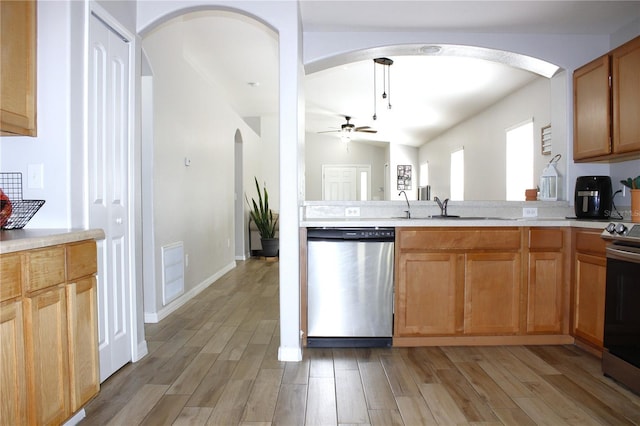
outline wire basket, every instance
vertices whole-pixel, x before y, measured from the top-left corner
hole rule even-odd
[[[10,201],[12,209],[11,215],[7,221],[1,228],[7,230],[23,228],[42,206],[46,202],[43,200],[22,200],[22,173],[18,172],[6,172],[0,174],[0,187],[8,197]]]

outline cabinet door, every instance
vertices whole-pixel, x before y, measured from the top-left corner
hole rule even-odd
[[[70,388],[70,400],[72,413],[77,411],[99,392],[99,372],[98,349],[96,282],[95,277],[89,276],[67,286],[67,306],[69,342]]]
[[[473,253],[466,255],[465,270],[465,277],[464,334],[516,334],[519,330],[520,294],[521,282],[520,253]]]
[[[459,328],[461,311],[459,315],[457,307],[462,305],[456,302],[459,297],[460,279],[459,265],[463,265],[456,254],[414,253],[399,254],[398,269],[398,280],[395,319],[396,335],[403,336],[432,335],[454,334]]]
[[[592,344],[602,350],[603,341],[605,296],[606,272],[606,258],[579,253],[576,254],[575,277],[575,303],[574,332],[575,336]]]
[[[0,50],[2,67],[0,67],[0,135],[15,135],[36,136],[36,0],[13,1],[1,0],[0,5],[0,35],[1,45]]]
[[[22,301],[10,301],[0,304],[0,369],[2,377],[0,381],[0,424],[7,425],[15,425],[26,424],[26,391],[24,353]]]
[[[28,398],[33,404],[28,413],[30,424],[59,424],[69,416],[68,367],[68,353],[66,303],[64,286],[57,286],[34,296],[25,298],[25,326],[28,391]]]
[[[612,81],[613,103],[613,152],[620,153],[640,152],[640,36],[612,52]]]
[[[610,107],[609,78],[609,56],[604,56],[576,70],[573,75],[574,103],[574,160],[579,160],[611,154],[610,127],[611,118]]]
[[[527,333],[561,333],[563,274],[563,254],[558,252],[536,252],[529,254],[528,296],[527,317]]]

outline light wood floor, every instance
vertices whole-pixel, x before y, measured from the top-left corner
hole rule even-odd
[[[83,425],[202,425],[206,424],[253,425],[450,425],[454,424],[575,425],[611,425],[640,424],[640,398],[601,375],[599,359],[573,346],[449,347],[374,349],[305,349],[303,362],[283,363],[276,360],[279,342],[278,303],[278,262],[250,261],[239,262],[239,266],[159,324],[148,324],[145,331],[150,353],[143,360],[126,366],[102,384],[101,392],[87,407]]]

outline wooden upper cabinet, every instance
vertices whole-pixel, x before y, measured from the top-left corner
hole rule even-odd
[[[574,160],[578,161],[626,159],[640,157],[640,81],[640,37],[638,37],[576,70],[573,75],[574,105]]]
[[[606,155],[611,153],[610,125],[611,120],[610,105],[609,71],[610,65],[609,57],[605,55],[576,70],[573,76],[574,98],[574,160],[584,159]]]
[[[36,0],[15,1],[0,0],[0,135],[15,135],[36,136]]]
[[[613,112],[613,152],[620,153],[640,152],[640,36],[612,52],[612,72]]]

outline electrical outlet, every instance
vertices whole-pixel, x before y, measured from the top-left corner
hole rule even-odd
[[[345,217],[359,217],[360,215],[360,208],[358,207],[346,207],[345,210]]]
[[[523,217],[529,217],[529,218],[538,216],[538,209],[535,207],[524,207],[523,210]]]

